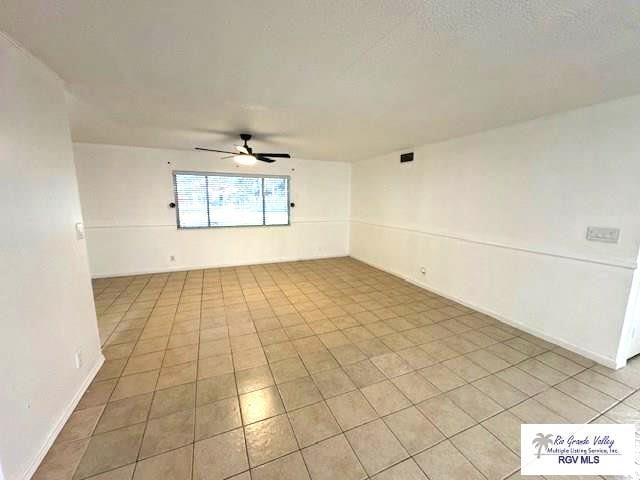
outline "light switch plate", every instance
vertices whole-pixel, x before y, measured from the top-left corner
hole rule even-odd
[[[587,228],[587,232],[586,236],[587,240],[592,241],[608,243],[618,243],[620,231],[621,230],[617,228],[601,227],[590,226]]]

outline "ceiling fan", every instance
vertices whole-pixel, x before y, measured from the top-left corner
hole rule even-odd
[[[243,132],[239,137],[244,141],[244,145],[236,145],[236,152],[205,148],[206,147],[195,147],[195,150],[204,151],[223,153],[229,154],[230,155],[222,158],[229,158],[233,157],[235,162],[240,165],[253,165],[258,161],[269,163],[276,162],[275,158],[291,158],[290,154],[286,153],[263,153],[253,152],[253,148],[249,147],[247,142],[252,138],[252,135]]]

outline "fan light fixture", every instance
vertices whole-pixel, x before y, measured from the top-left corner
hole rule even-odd
[[[196,150],[228,154],[229,155],[221,158],[226,159],[233,157],[236,164],[246,166],[250,166],[254,165],[259,161],[267,163],[274,163],[276,158],[291,158],[290,153],[270,153],[254,152],[248,143],[252,136],[246,133],[241,133],[240,137],[244,144],[235,146],[236,151],[221,150],[202,147],[195,147]]]
[[[235,155],[234,158],[235,163],[239,165],[246,166],[251,166],[256,164],[257,160],[253,155],[246,154],[244,155]]]

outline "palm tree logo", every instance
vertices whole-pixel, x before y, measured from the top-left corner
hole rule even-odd
[[[553,434],[549,434],[545,435],[542,433],[537,433],[536,437],[532,441],[533,446],[538,449],[537,454],[537,459],[539,459],[541,455],[541,450],[550,446],[552,443],[551,436],[552,438]]]

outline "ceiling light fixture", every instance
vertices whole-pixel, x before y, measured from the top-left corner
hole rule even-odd
[[[235,163],[239,165],[246,166],[252,166],[256,164],[257,160],[253,155],[245,154],[243,155],[235,155],[234,158]]]

